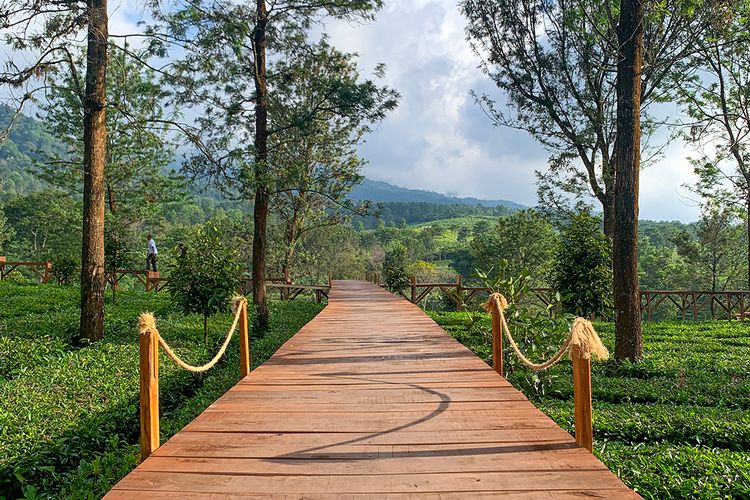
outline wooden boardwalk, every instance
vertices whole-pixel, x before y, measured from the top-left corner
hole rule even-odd
[[[199,497],[286,498],[482,498],[500,496],[515,498],[639,498],[589,452],[577,447],[570,436],[465,347],[451,338],[416,306],[369,283],[357,281],[335,281],[327,308],[289,340],[271,359],[247,376],[115,486],[106,498],[176,498]]]

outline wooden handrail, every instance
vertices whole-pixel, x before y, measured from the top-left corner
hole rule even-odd
[[[48,283],[51,276],[51,273],[53,266],[52,262],[46,261],[8,261],[5,256],[0,256],[0,280],[3,280],[19,267],[28,267],[38,275],[42,283]]]
[[[160,447],[159,394],[159,333],[153,329],[149,329],[140,334],[139,372],[140,428],[140,459],[144,460]],[[240,306],[240,313],[238,325],[240,340],[240,371],[243,378],[250,374],[251,369],[250,342],[248,331],[247,301],[243,300]]]
[[[571,353],[572,363],[574,394],[575,436],[578,446],[593,451],[592,396],[590,358],[585,357],[579,347],[574,345]],[[491,314],[492,324],[491,336],[492,340],[492,367],[499,375],[503,376],[502,335],[502,319],[493,307]]]

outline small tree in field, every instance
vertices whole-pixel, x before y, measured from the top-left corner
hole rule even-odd
[[[394,293],[401,291],[410,285],[409,277],[405,269],[407,261],[407,250],[405,246],[399,242],[395,242],[390,249],[386,251],[383,266],[384,281],[387,287]]]
[[[586,316],[612,311],[612,280],[611,261],[612,257],[611,240],[601,232],[599,219],[586,212],[581,212],[572,216],[569,222],[561,231],[561,242],[556,253],[554,276],[554,286],[561,296],[564,310],[580,316]]]
[[[217,228],[209,223],[197,231],[189,242],[186,250],[180,253],[169,267],[170,275],[168,286],[171,296],[185,314],[203,314],[204,342],[207,342],[207,321],[209,316],[229,310],[231,297],[239,289],[241,273],[240,259],[237,250],[225,245]]]

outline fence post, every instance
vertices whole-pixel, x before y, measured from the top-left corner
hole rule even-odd
[[[50,274],[52,269],[52,263],[48,261],[47,260],[44,264],[44,269],[42,279],[42,283],[48,283],[50,278]]]
[[[494,306],[491,310],[492,336],[492,349],[493,369],[501,376],[503,376],[502,340],[502,321],[499,313]]]
[[[243,300],[241,304],[241,311],[239,321],[240,347],[240,362],[241,376],[246,377],[251,372],[251,366],[250,345],[248,331],[247,301]]]
[[[158,333],[152,329],[140,334],[140,360],[139,364],[140,378],[140,452],[141,460],[145,460],[149,456],[160,446],[159,429],[159,398],[158,375]]]
[[[693,293],[693,319],[698,319],[698,294],[694,292]]]
[[[591,382],[590,359],[584,358],[583,353],[578,346],[572,346],[572,353],[574,396],[575,430],[576,443],[581,447],[585,448],[592,452],[593,449],[592,397],[591,390]]]
[[[416,276],[412,274],[411,281],[411,301],[413,304],[416,303]]]

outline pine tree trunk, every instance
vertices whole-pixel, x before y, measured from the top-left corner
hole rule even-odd
[[[747,212],[746,217],[746,225],[747,247],[747,260],[748,268],[747,281],[748,290],[750,290],[750,189],[748,189],[746,195],[746,208]]]
[[[104,268],[104,232],[105,200],[104,177],[106,154],[107,133],[105,120],[106,112],[106,82],[108,27],[107,0],[88,0],[87,4],[89,20],[85,95],[83,101],[84,117],[83,217],[82,265],[81,286],[81,308],[80,323],[81,337],[91,340],[97,340],[103,338],[104,324],[104,294],[106,283]]]
[[[603,228],[604,234],[610,238],[613,238],[614,229],[615,225],[615,213],[614,196],[610,191],[606,196],[605,200],[603,204]]]
[[[643,30],[643,0],[622,0],[618,28],[620,51],[617,73],[617,146],[615,154],[616,169],[615,188],[615,224],[613,236],[613,265],[616,337],[615,355],[617,359],[628,359],[636,362],[642,358],[642,342],[640,296],[638,272],[638,249],[637,244],[640,155],[640,107]]]
[[[256,319],[258,328],[264,329],[268,324],[268,311],[265,280],[265,263],[267,239],[267,222],[269,207],[269,193],[266,185],[268,174],[268,107],[266,61],[266,38],[267,12],[265,0],[257,0],[257,20],[254,37],[255,65],[256,106],[255,157],[254,175],[256,184],[254,210],[253,266],[252,272],[253,284],[253,302],[256,307],[257,314]]]

